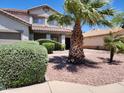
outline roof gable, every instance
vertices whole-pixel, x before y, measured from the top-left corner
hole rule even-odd
[[[40,9],[44,9],[42,10],[48,9],[56,13],[60,13],[58,11],[54,9],[47,5],[40,5],[42,6],[38,6],[28,9],[29,12],[35,10]]]
[[[1,9],[0,8],[0,13],[4,14],[4,15],[8,16],[8,17],[18,21],[21,23],[25,24],[26,25],[31,25],[29,23],[22,19],[12,14],[5,11]]]

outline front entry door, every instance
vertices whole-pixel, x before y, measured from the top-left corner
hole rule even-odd
[[[66,44],[66,48],[67,50],[70,49],[70,38],[66,38],[65,42]]]

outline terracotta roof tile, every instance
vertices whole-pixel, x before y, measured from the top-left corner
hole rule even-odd
[[[27,15],[28,11],[29,10],[22,10],[10,8],[0,8],[1,9],[8,12],[13,12],[26,13]]]
[[[12,18],[23,23],[23,24],[30,25],[28,22],[12,14],[1,9],[0,8],[0,12],[5,15],[7,15],[7,16]]]
[[[92,37],[97,36],[106,35],[110,33],[111,32],[113,33],[117,33],[124,30],[121,28],[112,28],[114,29],[104,30],[98,30],[100,29],[96,30],[92,30],[88,32],[84,33],[83,32],[84,37]]]
[[[65,32],[71,32],[71,29],[68,29],[59,27],[55,27],[51,26],[53,27],[47,26],[36,25],[32,25],[32,30],[47,31],[49,31],[56,32],[54,31]]]

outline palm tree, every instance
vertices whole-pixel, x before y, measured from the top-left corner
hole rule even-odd
[[[81,63],[83,62],[85,57],[83,49],[83,39],[82,30],[82,26],[86,24],[90,26],[97,25],[111,26],[111,23],[105,18],[108,16],[113,16],[114,11],[113,10],[112,8],[104,7],[109,4],[107,2],[103,2],[104,0],[73,0],[65,0],[64,7],[65,13],[63,14],[55,14],[50,16],[48,21],[52,21],[55,20],[61,25],[69,25],[74,23],[74,25],[71,37],[71,44],[69,52],[68,62],[75,63]]]
[[[113,17],[112,22],[115,26],[118,26],[124,28],[124,12],[119,12],[121,13],[118,13]]]
[[[105,37],[104,42],[105,42],[105,46],[110,50],[110,59],[109,63],[112,63],[113,61],[114,54],[117,52],[124,52],[124,37],[122,35],[118,35],[114,36],[111,32],[110,35],[107,37]]]

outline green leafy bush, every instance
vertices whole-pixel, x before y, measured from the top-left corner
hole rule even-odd
[[[65,50],[65,45],[61,45],[61,49],[62,51]]]
[[[19,87],[36,83],[43,82],[44,80],[47,64],[48,60],[46,47],[35,44],[31,44],[21,43],[22,44],[17,43],[19,44],[9,45],[1,45],[0,48],[0,83],[1,83],[7,88]]]
[[[16,44],[22,45],[26,44],[35,45],[39,45],[39,42],[35,41],[21,41],[16,43]]]
[[[43,43],[54,43],[55,44],[55,50],[62,50],[62,49],[65,49],[65,46],[62,45],[61,43],[52,40],[47,40],[47,39],[39,39],[39,40],[37,40],[41,46]],[[64,48],[63,48],[64,47]]]
[[[49,55],[51,52],[52,54],[55,48],[55,44],[53,43],[43,43],[42,45],[46,47],[48,51]]]

